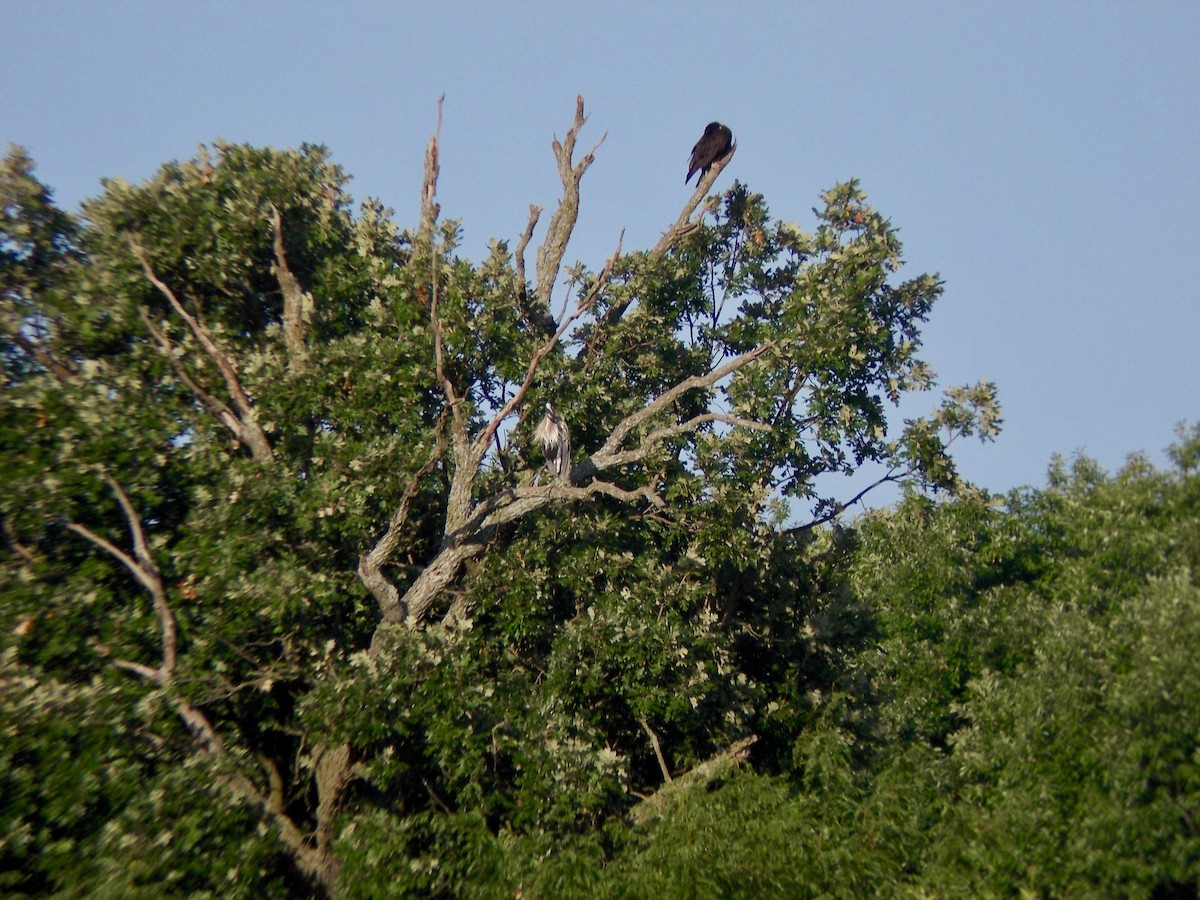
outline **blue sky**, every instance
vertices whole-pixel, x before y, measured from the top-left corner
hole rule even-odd
[[[479,259],[490,237],[517,239],[532,203],[551,206],[559,188],[548,143],[569,125],[577,92],[584,95],[590,117],[580,141],[584,149],[608,132],[584,184],[580,224],[569,256],[599,267],[624,228],[626,249],[649,245],[673,221],[689,192],[683,183],[689,149],[709,120],[730,124],[740,146],[718,189],[737,178],[765,195],[775,215],[809,227],[820,191],[857,176],[874,204],[899,227],[911,271],[939,271],[947,288],[926,332],[925,356],[944,386],[991,378],[999,385],[1006,427],[993,445],[963,444],[955,453],[966,476],[996,491],[1042,482],[1051,454],[1082,451],[1112,470],[1137,449],[1160,461],[1176,422],[1200,415],[1200,3],[950,3],[603,3],[32,2],[0,0],[0,139],[26,145],[64,208],[99,192],[101,177],[148,178],[162,162],[189,157],[213,138],[278,146],[323,142],[351,176],[354,196],[382,199],[403,226],[415,221],[424,144],[434,126],[437,97],[445,95],[440,193],[443,215],[463,220],[466,255]],[[906,403],[901,414],[916,415],[937,403],[934,394]]]

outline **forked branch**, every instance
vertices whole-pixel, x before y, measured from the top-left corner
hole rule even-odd
[[[757,736],[751,735],[732,744],[687,772],[664,784],[660,789],[630,810],[630,820],[636,825],[645,825],[664,815],[669,809],[682,800],[691,789],[708,783],[725,775],[737,767],[749,757],[751,747],[757,740]]]
[[[158,344],[162,356],[167,359],[178,376],[191,391],[226,427],[237,440],[243,443],[248,443],[242,422],[229,406],[206,390],[194,379],[181,358],[174,352],[174,346],[165,332],[157,327],[147,309],[143,307],[139,310],[139,314],[148,331]]]
[[[175,618],[169,604],[161,574],[151,554],[140,521],[127,495],[116,480],[105,472],[103,479],[117,499],[131,534],[134,551],[132,556],[81,524],[70,522],[66,524],[67,529],[81,536],[125,566],[151,595],[156,616],[159,622],[162,659],[157,667],[117,659],[114,664],[164,686],[172,679],[177,659],[177,630]]]
[[[572,159],[577,137],[587,119],[584,113],[584,101],[582,96],[577,96],[575,118],[562,143],[555,138],[552,145],[563,187],[563,195],[550,221],[545,238],[538,252],[537,263],[537,299],[549,310],[552,291],[561,268],[561,263],[578,218],[580,195],[579,186],[585,172],[594,161],[594,153],[604,141],[607,135],[603,135],[586,155],[576,164]]]
[[[774,345],[766,344],[732,359],[708,373],[687,378],[617,425],[602,449],[572,469],[570,482],[544,486],[526,485],[503,489],[480,503],[451,526],[449,515],[440,551],[405,592],[385,622],[418,624],[457,575],[463,563],[480,554],[499,528],[549,505],[584,501],[603,494],[628,503],[644,501],[662,509],[666,505],[651,482],[630,490],[596,479],[584,484],[580,483],[603,470],[644,460],[665,438],[693,432],[714,421],[757,430],[770,430],[768,425],[724,413],[702,413],[682,423],[662,426],[642,436],[635,446],[622,449],[625,441],[637,426],[668,407],[678,397],[689,390],[704,389],[760,357]]]
[[[218,347],[198,320],[185,309],[169,286],[158,277],[151,265],[143,248],[130,236],[129,245],[133,254],[138,261],[148,281],[165,297],[172,308],[185,322],[206,353],[221,373],[231,398],[243,440],[250,447],[255,459],[265,464],[273,462],[274,455],[269,442],[257,420],[256,412],[237,375],[235,367],[227,355]]]
[[[122,659],[114,660],[114,666],[138,676],[164,690],[176,714],[194,738],[200,753],[229,758],[225,743],[203,711],[191,703],[175,688],[174,675],[177,659],[177,634],[175,618],[168,601],[161,573],[153,558],[140,520],[127,494],[116,480],[106,473],[102,477],[116,497],[131,533],[133,551],[131,555],[83,525],[67,522],[67,529],[87,540],[125,566],[151,595],[161,634],[162,659],[157,667]],[[278,828],[281,840],[300,870],[328,895],[332,892],[338,869],[328,838],[328,827],[333,808],[344,784],[344,777],[339,778],[318,766],[318,792],[319,798],[317,847],[313,846],[278,801],[278,790],[262,791],[245,774],[237,773],[220,778],[233,793],[249,801]],[[339,772],[350,771],[341,757]]]
[[[431,473],[446,452],[447,442],[444,431],[445,412],[436,427],[437,440],[429,458],[409,480],[397,509],[393,515],[384,534],[372,549],[360,557],[358,571],[361,580],[375,598],[385,621],[404,621],[405,613],[401,606],[398,589],[383,575],[382,569],[400,544],[413,501],[418,493],[423,479]]]
[[[594,307],[600,294],[608,284],[614,267],[621,253],[623,238],[623,231],[614,251],[596,277],[591,289],[578,300],[573,310],[558,324],[554,334],[537,347],[530,359],[524,380],[515,393],[495,415],[474,442],[475,452],[481,462],[484,453],[501,424],[524,400],[534,381],[538,366],[550,354],[573,324],[582,316]]]

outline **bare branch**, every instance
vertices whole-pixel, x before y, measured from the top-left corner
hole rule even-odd
[[[638,721],[646,732],[649,737],[656,757],[665,782],[672,782],[673,780],[663,755],[658,737],[649,725],[645,718],[639,718]]]
[[[106,473],[103,478],[115,495],[129,526],[133,540],[136,559],[143,570],[153,575],[161,588],[161,578],[157,566],[152,557],[139,519],[127,495],[116,480]]]
[[[39,343],[32,340],[18,330],[14,330],[8,336],[10,340],[35,359],[36,362],[52,374],[60,381],[65,382],[76,374],[75,370],[69,365],[57,360]]]
[[[25,544],[21,542],[12,524],[11,518],[4,516],[3,523],[4,533],[10,544],[16,553],[29,564],[35,563],[35,557],[33,553]]]
[[[709,387],[758,358],[774,346],[774,342],[768,342],[735,357],[705,374],[690,376],[668,390],[646,406],[630,415],[615,427],[602,448],[593,458],[605,458],[615,455],[628,435],[643,422],[663,411],[687,391]]]
[[[699,225],[699,220],[692,220],[692,215],[719,175],[732,159],[736,151],[736,142],[723,158],[713,163],[709,170],[699,179],[693,195],[689,198],[676,222],[672,225],[649,254],[652,259],[656,259],[665,253],[681,238],[694,231]]]
[[[750,749],[757,740],[757,736],[751,735],[736,742],[672,781],[662,786],[659,790],[632,809],[629,816],[634,825],[645,825],[660,817],[692,788],[710,782],[735,768],[748,758]]]
[[[912,474],[911,468],[902,476],[895,475],[899,468],[893,467],[886,474],[862,489],[849,500],[844,503],[836,503],[828,513],[802,525],[786,529],[782,534],[791,535],[805,531],[838,518],[850,507],[860,502],[870,492],[886,483],[898,483],[905,477]]]
[[[525,229],[518,242],[514,256],[516,275],[517,307],[522,319],[528,324],[537,326],[547,331],[551,330],[554,326],[548,306],[542,303],[536,322],[528,307],[528,294],[525,261],[525,253],[541,214],[542,207],[530,204],[530,216]]]
[[[440,205],[435,202],[437,183],[440,171],[439,159],[440,135],[442,124],[443,103],[445,98],[444,93],[437,101],[437,126],[435,134],[431,136],[427,146],[422,189],[420,218],[417,239],[418,243],[422,244],[432,240],[434,227],[440,213]]]
[[[601,292],[608,283],[614,266],[621,253],[623,238],[623,231],[614,251],[598,274],[592,287],[578,302],[572,312],[564,318],[553,335],[537,348],[530,360],[524,380],[515,393],[495,415],[486,427],[475,439],[475,451],[480,461],[487,447],[500,425],[523,401],[534,380],[538,365],[548,356],[574,322],[594,306]]]
[[[452,582],[465,562],[481,554],[500,527],[553,503],[578,502],[603,494],[627,503],[643,500],[659,508],[665,508],[665,503],[649,485],[631,491],[603,481],[594,480],[584,487],[557,482],[543,486],[525,485],[503,491],[479,506],[467,521],[444,538],[439,553],[421,572],[389,615],[385,609],[384,621],[414,626],[423,620],[440,595]],[[465,604],[460,604],[459,617],[465,613]]]
[[[264,799],[268,807],[273,811],[283,812],[284,806],[284,786],[282,776],[278,766],[274,760],[264,754],[257,754],[259,760],[266,771],[268,779],[269,791]]]
[[[244,431],[245,439],[256,459],[263,463],[273,462],[274,455],[266,436],[257,422],[257,417],[253,405],[238,379],[234,365],[222,350],[215,344],[201,324],[183,306],[173,292],[156,274],[150,264],[144,250],[130,236],[129,243],[132,253],[139,262],[147,279],[161,292],[175,311],[184,320],[208,355],[221,372],[237,412],[237,417]]]
[[[228,429],[239,442],[248,443],[241,420],[237,416],[226,404],[203,388],[193,379],[180,358],[176,356],[169,338],[154,323],[145,307],[139,310],[142,319],[148,330],[158,343],[162,357],[168,360],[180,378],[196,396]]]
[[[486,535],[482,531],[476,535],[477,540],[467,543],[451,543],[443,540],[443,546],[436,557],[421,572],[389,616],[385,610],[384,621],[393,624],[407,624],[413,627],[422,620],[442,592],[454,579],[464,563],[483,552]],[[377,629],[372,644],[373,649],[380,634]],[[541,506],[544,502],[531,507]]]
[[[428,459],[418,471],[410,478],[398,507],[389,522],[388,528],[372,550],[361,555],[358,570],[360,578],[379,604],[384,621],[403,621],[406,614],[400,602],[399,592],[382,573],[382,568],[399,544],[403,527],[407,520],[412,502],[419,490],[421,481],[431,472],[445,453],[447,446],[444,430],[444,413],[436,428],[437,442]]]
[[[151,554],[139,519],[127,495],[115,479],[106,473],[103,478],[115,495],[129,527],[134,547],[134,558],[104,538],[96,534],[85,526],[71,522],[66,523],[67,529],[83,537],[124,565],[151,595],[156,615],[159,621],[162,652],[162,661],[157,669],[126,661],[121,667],[135,672],[160,684],[170,682],[176,663],[177,630],[175,619],[169,604],[160,572]]]
[[[652,505],[661,509],[666,508],[666,503],[656,491],[652,485],[645,485],[635,490],[629,491],[607,482],[594,480],[585,487],[588,494],[601,493],[626,503],[632,503],[639,499],[643,499]]]
[[[463,542],[479,531],[489,531],[523,516],[536,509],[556,502],[585,501],[602,494],[627,503],[643,500],[658,508],[665,508],[665,501],[656,493],[651,485],[645,485],[633,490],[627,490],[611,483],[594,479],[585,485],[575,485],[556,481],[548,485],[521,485],[501,492],[479,506],[472,518],[460,531],[450,537]]]
[[[561,263],[578,217],[580,193],[579,186],[583,175],[594,161],[594,154],[607,135],[603,135],[577,165],[572,160],[577,135],[586,121],[583,96],[577,96],[576,110],[573,123],[562,143],[555,138],[552,143],[563,187],[563,195],[550,221],[546,236],[538,252],[537,267],[537,298],[549,311],[551,295],[561,267]]]
[[[598,469],[606,469],[639,461],[647,456],[654,447],[666,438],[694,432],[704,425],[716,422],[757,431],[772,431],[772,426],[756,421],[724,413],[713,412],[700,414],[684,422],[665,426],[655,429],[642,439],[638,446],[629,450],[597,453],[592,458]]]
[[[133,661],[118,658],[113,660],[114,667],[132,673],[145,680],[157,683],[160,683],[160,674],[159,670],[151,666]]]
[[[68,530],[83,537],[116,559],[129,569],[144,587],[150,588],[145,581],[146,575],[137,564],[134,559],[101,536],[97,535],[85,526],[72,522],[68,522],[64,525]]]
[[[282,216],[278,208],[272,203],[270,207],[274,233],[274,260],[272,271],[278,281],[283,297],[283,332],[289,356],[289,369],[298,370],[304,366],[306,353],[305,336],[306,312],[305,305],[306,295],[299,281],[292,272],[287,261],[283,240]]]
[[[770,426],[724,413],[703,413],[685,422],[661,427],[649,433],[632,449],[622,450],[621,445],[632,430],[652,416],[666,409],[675,399],[686,391],[709,386],[757,358],[774,345],[765,344],[730,360],[707,374],[688,378],[621,422],[600,451],[573,468],[570,483],[557,482],[547,486],[527,485],[506,489],[480,503],[470,512],[448,513],[445,536],[438,554],[395,603],[381,604],[385,621],[415,625],[423,619],[444,589],[450,585],[465,561],[480,554],[498,528],[550,504],[587,500],[600,493],[630,504],[642,500],[659,508],[665,508],[665,503],[650,484],[630,491],[597,479],[579,487],[575,483],[599,471],[644,459],[658,443],[668,437],[692,432],[713,421],[758,430],[769,430]],[[459,486],[460,473],[456,470],[453,488]]]

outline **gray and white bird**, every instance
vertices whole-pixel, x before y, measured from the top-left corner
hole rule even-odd
[[[559,480],[569,477],[571,461],[570,448],[570,434],[566,423],[562,416],[558,414],[551,404],[547,402],[545,415],[537,427],[535,437],[541,442],[548,468]]]

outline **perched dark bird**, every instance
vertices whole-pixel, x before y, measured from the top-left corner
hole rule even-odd
[[[711,122],[706,127],[703,135],[693,148],[685,184],[689,181],[693,174],[699,171],[702,177],[708,171],[712,164],[724,158],[733,147],[733,138],[731,130],[726,126],[718,122]]]
[[[570,434],[565,420],[555,410],[551,404],[547,402],[545,416],[538,425],[535,436],[541,442],[548,469],[559,479],[569,476],[570,466]]]

